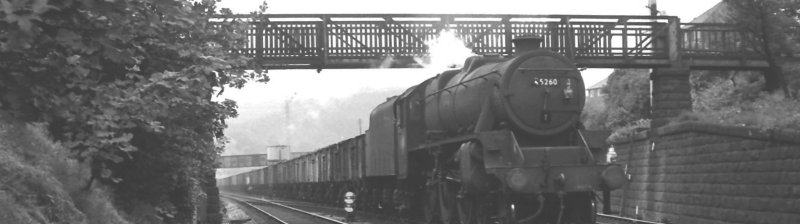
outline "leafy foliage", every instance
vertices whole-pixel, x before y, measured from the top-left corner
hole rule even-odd
[[[800,1],[796,0],[724,0],[732,11],[728,20],[735,24],[739,28],[749,33],[754,34],[750,44],[757,51],[764,55],[769,67],[765,74],[764,90],[771,92],[781,90],[788,95],[788,91],[782,67],[783,67],[782,57],[792,56],[800,51],[800,6]]]
[[[581,121],[584,126],[587,130],[605,130],[607,129],[605,125],[608,121],[608,117],[607,108],[604,101],[605,101],[604,96],[600,97],[587,98],[584,107],[583,111],[581,115]]]
[[[617,130],[624,129],[637,130],[647,124],[649,128],[650,108],[650,98],[649,71],[642,69],[615,69],[609,76],[607,80],[607,84],[602,90],[603,93],[602,97],[588,98],[584,107],[584,111],[581,115],[581,120],[584,126],[590,130]]]
[[[44,0],[0,0],[0,110],[28,121],[46,122],[53,137],[72,150],[76,158],[96,164],[95,176],[107,183],[115,185],[119,195],[125,199],[150,200],[155,204],[176,190],[165,186],[174,186],[206,169],[213,169],[213,160],[221,151],[213,141],[223,138],[224,120],[237,114],[235,103],[231,101],[215,102],[211,100],[213,94],[227,87],[241,87],[249,79],[268,80],[261,72],[246,73],[243,69],[250,59],[234,52],[244,46],[246,23],[233,20],[215,20],[211,17],[216,13],[215,0],[192,1],[178,0],[131,0],[127,1],[87,0],[48,1]]]
[[[59,169],[70,165],[70,161],[58,156],[66,151],[47,139],[42,127],[36,125],[29,125],[19,122],[11,121],[4,116],[0,116],[0,220],[5,223],[87,223],[87,217],[82,213],[83,209],[71,200],[70,182],[74,182],[82,176],[78,172],[66,173]],[[105,213],[109,210],[97,209],[97,213]]]
[[[614,130],[608,139],[612,139],[612,141],[628,138],[634,136],[642,131],[651,128],[651,119],[641,119],[636,121],[635,121],[616,128]]]
[[[693,87],[692,90],[693,110],[714,110],[722,108],[735,106],[740,103],[753,101],[759,96],[760,87],[764,82],[764,78],[756,74],[748,72],[732,72],[710,71],[702,71],[700,72],[693,72],[690,79]]]
[[[725,0],[724,3],[730,11],[729,18],[723,18],[753,36],[743,45],[753,49],[764,55],[769,67],[762,76],[752,72],[706,71],[693,72],[691,79],[692,84],[693,112],[683,119],[694,119],[716,123],[758,127],[766,129],[775,128],[800,128],[796,111],[800,108],[796,100],[800,89],[800,70],[797,64],[783,59],[795,56],[800,50],[800,1],[794,0]],[[765,90],[770,93],[761,92]]]
[[[693,96],[693,112],[688,119],[698,120],[715,123],[742,126],[756,127],[764,129],[785,128],[800,129],[800,114],[796,113],[800,110],[800,102],[786,97],[781,93],[768,94],[761,91],[764,80],[759,78],[752,82],[735,82],[736,79],[719,78],[708,81],[708,87],[695,90]]]
[[[625,126],[637,121],[650,118],[650,100],[649,71],[641,69],[617,69],[609,76],[607,85],[604,89],[606,110],[608,114],[606,120],[606,127],[610,129],[615,129],[619,127]]]

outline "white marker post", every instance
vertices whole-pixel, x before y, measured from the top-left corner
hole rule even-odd
[[[347,193],[346,191],[344,198],[345,206],[344,208],[347,213],[345,222],[353,222],[355,221],[354,208],[354,204],[356,195],[352,192],[348,191]]]

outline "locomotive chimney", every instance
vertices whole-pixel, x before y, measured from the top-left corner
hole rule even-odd
[[[528,51],[530,51],[535,49],[539,49],[543,39],[541,36],[520,36],[522,37],[517,37],[514,39],[512,41],[515,47],[515,55],[518,55]]]

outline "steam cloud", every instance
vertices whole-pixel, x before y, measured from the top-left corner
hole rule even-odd
[[[443,69],[459,67],[463,66],[464,60],[471,56],[475,56],[471,49],[465,46],[464,41],[457,37],[456,32],[451,30],[443,30],[434,38],[426,41],[429,51],[429,55],[425,57],[421,57],[415,58],[416,62],[426,68],[437,69]]]

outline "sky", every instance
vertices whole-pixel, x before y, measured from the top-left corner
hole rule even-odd
[[[420,14],[526,14],[536,15],[557,14],[620,15],[649,15],[649,11],[646,7],[648,0],[500,0],[483,1],[465,0],[403,0],[399,1],[363,0],[267,0],[268,8],[267,13],[274,14]],[[311,98],[324,102],[330,99],[346,97],[360,90],[367,89],[407,88],[437,74],[441,69],[326,69],[318,73],[314,70],[269,70],[271,81],[266,84],[253,83],[240,90],[226,90],[222,97],[236,100],[239,105],[240,120],[257,115],[247,112],[263,111],[264,107],[282,107],[284,102],[290,98]],[[679,16],[683,22],[688,22],[721,1],[719,0],[660,0],[657,7],[665,15]],[[229,8],[235,13],[248,13],[257,9],[263,0],[223,0],[218,3],[219,8]],[[605,78],[613,70],[609,69],[588,69],[582,72],[586,86],[590,86]]]

